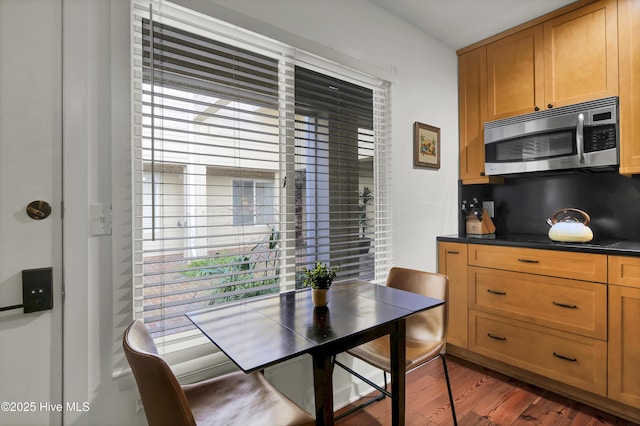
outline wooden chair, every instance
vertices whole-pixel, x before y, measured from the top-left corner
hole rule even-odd
[[[412,315],[406,319],[406,372],[408,373],[438,357],[442,359],[444,373],[447,385],[454,425],[457,425],[453,397],[449,379],[444,351],[446,342],[447,328],[447,303],[442,306]],[[333,362],[381,392],[381,394],[358,406],[351,409],[337,417],[341,418],[376,401],[392,395],[387,389],[387,378],[386,374],[391,372],[390,365],[390,345],[389,336],[384,336],[380,338],[348,350],[349,354],[382,370],[384,375],[384,389],[369,380],[337,360]],[[426,272],[409,269],[395,267],[390,270],[386,283],[387,286],[447,301],[448,295],[448,277],[442,274]]]
[[[147,420],[150,425],[169,425],[173,426],[188,425],[314,425],[315,421],[309,414],[287,398],[271,385],[267,381],[260,373],[245,374],[241,372],[236,372],[190,385],[181,386],[166,362],[159,356],[155,345],[144,323],[140,320],[135,320],[126,330],[123,337],[123,345],[124,351],[138,386]]]

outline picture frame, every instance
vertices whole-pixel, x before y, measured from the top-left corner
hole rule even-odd
[[[440,169],[440,128],[419,122],[414,122],[414,168],[417,167]]]

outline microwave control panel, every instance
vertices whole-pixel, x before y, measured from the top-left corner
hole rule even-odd
[[[589,127],[585,127],[584,132],[584,152],[590,152],[601,151],[609,149],[615,149],[617,144],[616,129],[614,124],[609,125]]]

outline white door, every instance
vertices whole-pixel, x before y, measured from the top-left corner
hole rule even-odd
[[[53,309],[24,314],[22,308],[0,311],[0,425],[61,425],[64,406],[62,400],[62,340],[61,267],[62,263],[61,174],[62,106],[61,61],[61,0],[0,0],[0,307],[22,304],[22,270],[47,267],[53,267]],[[26,213],[27,204],[37,200],[47,201],[52,209],[50,216],[39,220],[31,219]]]

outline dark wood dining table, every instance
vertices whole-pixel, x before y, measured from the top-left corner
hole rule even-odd
[[[298,356],[308,354],[312,356],[316,418],[316,425],[330,425],[334,424],[332,370],[332,357],[350,348],[385,335],[390,334],[391,349],[392,425],[405,425],[405,318],[412,314],[442,305],[445,301],[359,280],[334,284],[329,292],[329,302],[326,308],[313,307],[310,290],[306,289],[251,299],[238,303],[218,306],[187,314],[188,318],[223,352],[242,370],[247,373],[260,370]]]

